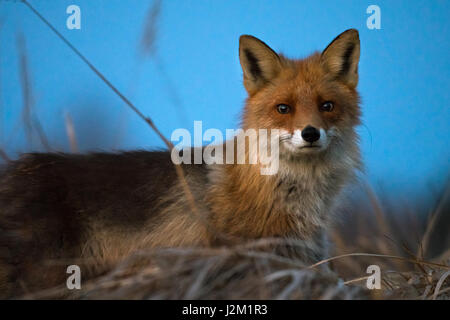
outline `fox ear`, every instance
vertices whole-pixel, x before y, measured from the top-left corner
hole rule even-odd
[[[239,55],[241,66],[243,70],[244,80],[244,85],[248,93],[251,95],[264,86],[268,82],[277,76],[281,69],[281,61],[279,57],[272,49],[259,39],[249,35],[241,35],[239,42]]]
[[[332,74],[338,79],[342,81],[351,88],[356,88],[358,81],[358,65],[360,54],[360,44],[358,32],[356,29],[349,29],[338,36],[330,43],[322,53],[321,58],[322,63],[326,70],[328,72]]]

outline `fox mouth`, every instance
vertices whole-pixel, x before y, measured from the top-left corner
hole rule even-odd
[[[296,154],[313,154],[318,153],[325,150],[324,146],[321,144],[313,144],[299,145],[295,145],[294,143],[286,141],[284,145],[288,152]]]
[[[323,146],[321,145],[314,144],[312,145],[306,145],[297,147],[297,152],[300,153],[318,153],[324,150]]]

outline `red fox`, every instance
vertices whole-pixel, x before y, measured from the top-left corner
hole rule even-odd
[[[100,275],[135,250],[148,248],[186,246],[214,246],[226,244],[226,240],[241,242],[267,237],[295,240],[299,243],[285,252],[307,263],[323,258],[325,246],[323,235],[329,223],[336,200],[345,184],[350,181],[361,164],[356,127],[360,122],[359,96],[357,90],[360,44],[357,30],[351,29],[339,35],[322,51],[300,60],[293,60],[277,53],[257,38],[247,35],[240,36],[239,53],[245,88],[248,94],[242,117],[242,129],[278,129],[279,167],[275,174],[265,175],[260,173],[260,164],[181,164],[185,178],[185,185],[178,177],[169,151],[141,151],[117,153],[66,154],[58,153],[35,153],[23,155],[19,160],[10,162],[0,175],[0,294],[9,297],[58,285],[65,285],[67,265],[79,264],[84,276]]]

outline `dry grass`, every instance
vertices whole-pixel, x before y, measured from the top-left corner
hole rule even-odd
[[[396,210],[385,211],[372,190],[368,186],[366,190],[369,200],[369,205],[363,206],[356,203],[348,208],[346,216],[332,232],[331,237],[335,247],[334,254],[339,255],[350,254],[346,258],[333,261],[334,272],[347,279],[362,277],[368,265],[374,264],[379,265],[382,271],[382,278],[384,291],[382,297],[391,298],[426,299],[449,298],[450,279],[446,280],[450,266],[450,247],[448,243],[448,224],[436,225],[433,221],[437,220],[444,221],[449,219],[450,209],[448,205],[450,187],[444,192],[437,204],[435,209],[430,212],[428,219],[420,219],[419,213],[415,212]],[[447,240],[447,245],[437,254],[431,250],[443,245]],[[354,254],[356,252],[372,253],[370,255],[364,254],[360,255]]]
[[[371,223],[377,218],[359,213],[360,221],[353,222],[360,227],[355,233],[352,225],[342,226],[332,230],[335,248],[332,257],[312,265],[305,265],[300,261],[284,257],[265,250],[268,244],[287,241],[278,239],[263,239],[243,245],[218,248],[166,248],[137,252],[123,261],[110,272],[102,277],[82,284],[82,289],[69,292],[66,288],[57,288],[24,297],[26,299],[207,299],[450,299],[450,249],[434,260],[424,260],[422,254],[416,255],[408,248],[396,245],[395,240],[385,236],[383,228],[393,228],[387,221],[379,225]],[[382,277],[382,290],[370,290],[366,289],[367,267],[372,264],[380,265]],[[370,233],[370,242],[363,236]],[[407,230],[411,225],[403,225]]]
[[[259,250],[257,243],[252,246],[209,249],[193,249],[169,248],[137,253],[127,259],[108,274],[94,281],[84,284],[81,290],[76,291],[69,295],[67,289],[56,289],[25,297],[29,299],[42,298],[109,299],[353,299],[369,297],[369,293],[355,286],[346,286],[334,273],[306,267],[298,261],[287,259]]]

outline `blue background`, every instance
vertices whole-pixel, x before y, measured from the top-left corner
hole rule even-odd
[[[241,34],[252,34],[290,57],[302,57],[324,48],[337,35],[350,27],[360,30],[361,50],[359,89],[362,97],[363,125],[360,129],[367,178],[377,191],[390,194],[392,198],[406,202],[420,198],[435,197],[448,180],[449,166],[449,70],[449,1],[265,1],[179,0],[163,1],[158,19],[154,56],[143,56],[139,46],[152,1],[122,0],[31,0],[30,2],[145,114],[151,117],[168,138],[174,129],[182,127],[192,130],[194,120],[203,120],[203,128],[236,128],[246,94],[242,84],[242,74],[238,59],[238,39]],[[80,150],[149,148],[164,145],[147,125],[129,110],[118,97],[22,3],[0,0],[0,145],[12,158],[27,150],[44,150],[37,139],[31,145],[26,142],[22,120],[22,94],[20,82],[17,36],[21,33],[25,36],[33,99],[33,113],[40,121],[51,145],[60,150],[70,150],[63,116],[68,113],[73,119]],[[72,3],[81,7],[81,30],[67,30],[66,25],[66,7]],[[381,30],[368,30],[366,7],[376,3],[381,9]]]

